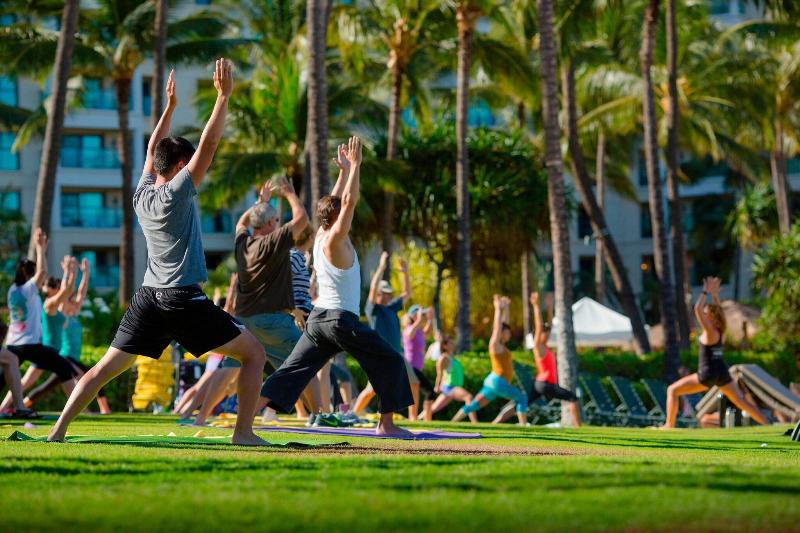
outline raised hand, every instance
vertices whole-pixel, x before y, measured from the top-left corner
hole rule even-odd
[[[272,192],[270,184],[271,185],[270,181],[268,181],[259,189],[259,198],[258,203],[266,203],[270,201]]]
[[[284,176],[281,176],[277,182],[278,186],[278,192],[281,196],[285,197],[296,193],[295,192],[292,182]]]
[[[434,311],[433,307],[430,307],[426,309],[426,316],[427,320],[432,322],[434,318]]]
[[[502,303],[504,307],[509,307],[511,302],[510,298],[506,296],[502,296],[501,299],[501,303]]]
[[[215,71],[213,75],[213,82],[219,96],[229,97],[231,95],[233,88],[233,78],[232,73],[233,67],[230,61],[220,57],[215,64]]]
[[[404,273],[408,272],[408,264],[406,260],[402,258],[398,258],[397,265],[398,263],[398,268],[399,272]]]
[[[48,242],[48,238],[44,231],[40,228],[37,228],[34,233],[34,241],[35,245],[44,249],[47,247]]]
[[[80,271],[83,273],[89,273],[91,269],[91,265],[87,258],[83,258],[80,265]]]
[[[386,250],[381,253],[379,264],[381,268],[385,268],[387,266],[389,258],[389,254]]]
[[[77,273],[79,266],[77,259],[74,257],[70,257],[69,266],[69,272],[73,275]]]
[[[539,300],[539,293],[537,292],[532,292],[530,296],[530,302],[532,306],[538,306]]]
[[[337,157],[333,158],[333,162],[339,169],[345,173],[348,173],[350,169],[350,163],[347,159],[346,155],[347,149],[347,145],[343,144],[340,144],[337,150]]]
[[[71,256],[67,255],[65,255],[62,259],[60,265],[65,275],[70,271]]]
[[[347,160],[351,166],[360,166],[362,159],[362,146],[360,138],[354,136],[349,139],[348,144],[345,155]]]
[[[494,294],[493,297],[493,304],[496,306],[500,305],[502,303],[501,296],[498,294]]]
[[[166,84],[167,106],[171,108],[176,107],[177,103],[177,98],[175,92],[174,69],[172,69],[169,74]]]

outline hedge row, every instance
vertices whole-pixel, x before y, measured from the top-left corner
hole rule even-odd
[[[639,357],[634,353],[615,350],[580,350],[579,355],[579,368],[581,372],[605,376],[620,376],[636,381],[645,378],[658,378],[662,377],[663,353],[654,353]],[[785,384],[800,379],[794,355],[771,352],[737,351],[730,350],[724,355],[729,364],[752,363],[758,364]],[[465,387],[474,394],[480,390],[483,380],[491,369],[488,355],[482,351],[464,353],[459,356],[465,371]],[[129,398],[133,390],[132,373],[127,373],[108,385],[105,389],[114,411],[127,411]],[[38,410],[58,410],[63,406],[64,398],[60,392],[48,397],[37,405]],[[82,359],[86,364],[94,364],[105,353],[105,347],[85,346]],[[367,380],[363,371],[352,358],[348,358],[348,367],[362,389]],[[682,354],[682,363],[692,371],[696,370],[697,364],[696,352],[686,352]],[[481,412],[481,419],[486,420],[492,419],[504,402],[497,401]],[[533,368],[533,357],[529,351],[514,351],[514,359]],[[426,361],[425,372],[433,384],[435,376],[435,363]],[[460,405],[452,404],[440,417],[451,417]],[[644,401],[649,400],[641,390]]]

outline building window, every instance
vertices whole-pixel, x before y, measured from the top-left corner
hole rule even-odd
[[[94,78],[88,78],[84,80],[84,91],[82,97],[82,102],[85,107],[91,109],[98,109],[113,110],[117,108],[117,101],[115,89],[108,89],[103,87],[102,80]]]
[[[149,78],[144,78],[142,81],[142,114],[146,116],[151,116],[152,98],[152,91],[151,93],[152,80]]]
[[[583,206],[579,206],[577,216],[577,224],[578,238],[586,240],[593,236],[593,231],[591,226],[591,222],[589,217]]]
[[[221,210],[216,213],[202,213],[201,218],[201,230],[205,233],[233,233],[233,226],[231,214],[226,210]]]
[[[648,203],[640,204],[640,238],[652,238],[652,222]]]
[[[0,210],[4,212],[21,212],[21,195],[19,191],[0,191]]]
[[[195,4],[198,5],[209,5],[211,4],[211,0],[195,0]]]
[[[710,0],[709,4],[709,10],[712,15],[721,15],[730,13],[730,0]]]
[[[119,192],[89,191],[81,192],[61,192],[61,226],[66,227],[103,228],[120,228],[122,219],[121,198]]]
[[[19,170],[19,157],[17,153],[12,153],[11,148],[15,139],[15,134],[12,132],[0,132],[0,170]]]
[[[116,248],[90,248],[74,247],[73,254],[81,262],[85,257],[89,262],[91,266],[91,271],[90,286],[107,288],[119,286],[119,250]]]
[[[13,25],[16,21],[16,16],[12,14],[3,14],[5,15],[0,15],[0,27],[5,27]]]
[[[62,167],[75,168],[120,168],[118,153],[116,147],[109,147],[105,145],[105,141],[102,135],[98,134],[76,135],[64,135],[60,154]]]
[[[14,107],[18,106],[18,89],[16,77],[6,76],[0,76],[0,103]]]

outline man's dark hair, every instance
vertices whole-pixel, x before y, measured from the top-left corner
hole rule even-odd
[[[36,266],[35,262],[25,258],[20,258],[17,263],[15,273],[14,284],[18,286],[22,286],[36,274]]]
[[[154,153],[154,168],[157,173],[163,175],[169,172],[177,164],[182,161],[188,162],[195,153],[195,148],[188,140],[182,137],[165,137],[157,143]]]
[[[317,217],[323,229],[328,230],[337,219],[341,210],[341,198],[337,196],[330,195],[322,197],[318,202],[317,207]]]
[[[505,331],[511,331],[511,329],[508,323],[503,322],[502,325],[502,330]]]
[[[45,284],[47,288],[59,288],[61,283],[61,279],[56,278],[52,276],[51,276],[49,277],[48,277]]]

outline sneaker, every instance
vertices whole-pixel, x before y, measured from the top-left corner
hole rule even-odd
[[[317,415],[316,419],[313,425],[315,427],[342,427],[340,420],[335,414],[326,413],[322,413]]]
[[[312,427],[315,425],[318,415],[316,415],[312,413],[313,414],[309,414],[306,424],[305,423],[306,427]]]
[[[340,422],[345,426],[354,426],[352,425],[367,423],[367,420],[358,417],[355,413],[351,411],[346,412],[338,415]]]

